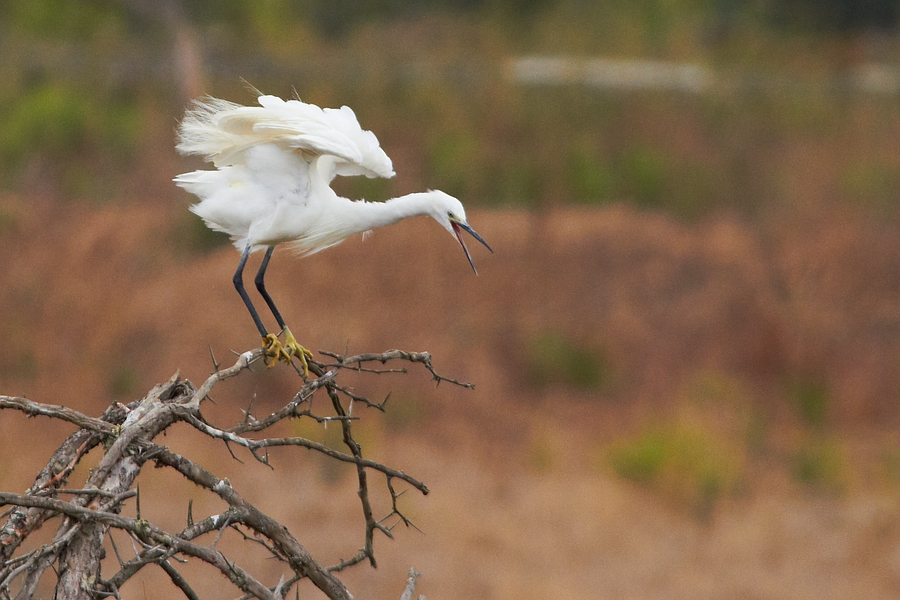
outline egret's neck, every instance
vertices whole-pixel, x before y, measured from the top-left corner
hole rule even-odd
[[[349,225],[354,229],[353,233],[361,233],[373,229],[392,224],[409,217],[424,215],[429,215],[432,204],[429,192],[419,192],[399,197],[383,202],[376,202],[354,201],[350,202],[351,207],[347,216]]]
[[[408,217],[433,214],[434,194],[429,192],[411,194],[383,202],[352,201],[335,195],[331,192],[332,198],[320,205],[321,210],[315,218],[285,224],[285,229],[290,231],[292,226],[305,233],[293,239],[297,248],[306,253],[316,252],[339,243],[350,236],[397,222]]]

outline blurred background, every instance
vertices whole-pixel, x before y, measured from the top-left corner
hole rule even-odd
[[[394,180],[341,179],[338,192],[375,201],[432,187],[456,195],[496,255],[475,247],[476,278],[453,239],[429,219],[406,222],[301,261],[280,249],[269,271],[269,288],[304,346],[334,351],[428,350],[441,374],[476,383],[475,391],[433,386],[425,372],[353,379],[356,391],[380,399],[392,392],[387,414],[365,413],[357,428],[367,456],[416,475],[433,489],[427,497],[407,492],[402,505],[422,531],[396,529],[396,540],[376,539],[379,570],[361,566],[342,577],[359,598],[399,598],[410,565],[423,572],[418,591],[432,598],[890,598],[900,594],[900,40],[900,6],[892,0],[423,0],[255,0],[199,1],[1,0],[0,25],[0,392],[99,414],[111,401],[132,401],[177,370],[197,384],[212,370],[211,350],[223,365],[258,342],[255,330],[230,282],[239,254],[186,209],[192,199],[170,182],[174,175],[203,165],[174,153],[174,130],[191,98],[207,94],[250,105],[256,89],[325,106],[350,105],[394,160]],[[221,458],[224,450],[176,426],[163,442],[229,477],[247,498],[286,523],[320,562],[331,564],[356,552],[364,534],[353,470],[302,452],[273,453],[274,470]],[[69,429],[6,412],[0,416],[0,487],[22,492]],[[237,423],[252,398],[257,415],[286,403],[302,382],[282,365],[222,384],[204,414],[222,427]],[[192,498],[195,519],[224,507],[173,476],[153,470],[141,483],[145,518],[180,529]],[[172,597],[177,590],[157,571],[121,590],[124,598]],[[186,575],[207,598],[232,592],[218,575],[186,565]],[[299,422],[292,433],[339,446],[337,431]],[[256,570],[273,586],[281,573],[261,556]],[[386,514],[390,504],[383,493],[375,506]]]

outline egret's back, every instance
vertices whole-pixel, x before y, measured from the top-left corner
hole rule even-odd
[[[311,172],[311,165],[294,153],[284,151],[273,144],[257,144],[249,147],[244,153],[244,164],[223,166],[215,170],[199,170],[179,175],[174,180],[178,186],[197,196],[201,200],[190,209],[202,218],[210,228],[229,234],[240,251],[249,244],[255,249],[296,239],[312,223],[325,204],[335,195],[318,176]]]

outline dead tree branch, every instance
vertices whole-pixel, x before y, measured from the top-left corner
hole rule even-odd
[[[79,428],[62,443],[25,493],[0,492],[0,506],[9,506],[0,529],[0,598],[32,599],[40,581],[51,567],[56,576],[56,597],[79,600],[119,596],[119,590],[147,565],[158,565],[187,599],[200,598],[191,583],[178,571],[177,562],[191,556],[217,570],[248,598],[284,599],[299,580],[307,579],[329,598],[345,600],[353,597],[335,573],[366,560],[375,567],[374,532],[393,538],[391,519],[416,527],[399,509],[395,481],[401,481],[425,495],[428,486],[408,474],[365,457],[353,433],[353,422],[360,418],[349,413],[354,401],[384,411],[384,402],[376,403],[336,382],[345,369],[370,374],[406,373],[406,368],[372,368],[367,364],[397,361],[424,365],[434,379],[468,387],[472,385],[441,376],[434,370],[430,354],[397,350],[346,357],[326,352],[334,364],[310,362],[312,377],[281,408],[262,418],[255,418],[248,409],[242,422],[228,429],[211,424],[201,415],[201,405],[216,385],[238,375],[264,356],[261,349],[242,353],[230,368],[218,368],[197,388],[177,375],[151,389],[144,398],[126,405],[114,404],[99,417],[92,417],[59,405],[41,404],[25,398],[0,396],[0,408],[68,422]],[[232,446],[245,449],[258,461],[270,467],[269,449],[300,447],[355,466],[361,511],[365,522],[363,547],[351,558],[331,567],[323,567],[287,528],[247,500],[225,478],[153,441],[178,421],[188,424],[200,435],[223,441],[230,453]],[[177,473],[228,504],[228,510],[194,522],[191,509],[186,529],[172,533],[141,518],[137,481],[146,462]],[[242,555],[230,557],[215,548],[218,540],[229,531],[245,543],[262,545],[275,560],[282,562],[291,575],[270,586],[253,576]],[[284,421],[307,418],[323,424],[333,420],[340,425],[346,453],[302,437],[265,437],[267,430]],[[110,530],[120,530],[132,540],[136,556],[126,561],[113,543],[119,569],[105,578],[100,568]],[[370,472],[383,476],[392,511],[381,519],[375,516],[371,499]],[[28,552],[19,552],[23,542],[51,518],[61,519],[52,542]],[[95,448],[102,445],[105,450],[82,485],[71,488],[64,487],[74,471]],[[324,387],[333,414],[313,414],[311,400]],[[121,515],[131,499],[137,497],[136,518]],[[411,595],[416,583],[411,571],[407,589]]]
[[[403,593],[401,596],[400,600],[411,600],[416,588],[417,582],[421,574],[411,567],[407,580],[407,583]],[[420,596],[420,600],[424,600],[424,596]]]

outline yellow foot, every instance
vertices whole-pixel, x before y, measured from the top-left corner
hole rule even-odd
[[[292,355],[298,357],[303,367],[303,376],[304,378],[308,377],[309,372],[308,365],[308,359],[313,359],[313,354],[308,350],[297,342],[288,327],[284,327],[285,342],[282,351],[289,355]],[[288,358],[288,362],[290,362],[290,358]]]
[[[262,343],[264,351],[263,359],[267,367],[271,368],[279,359],[289,363],[291,360],[291,356],[282,345],[275,334],[270,333],[266,337],[262,338]]]

